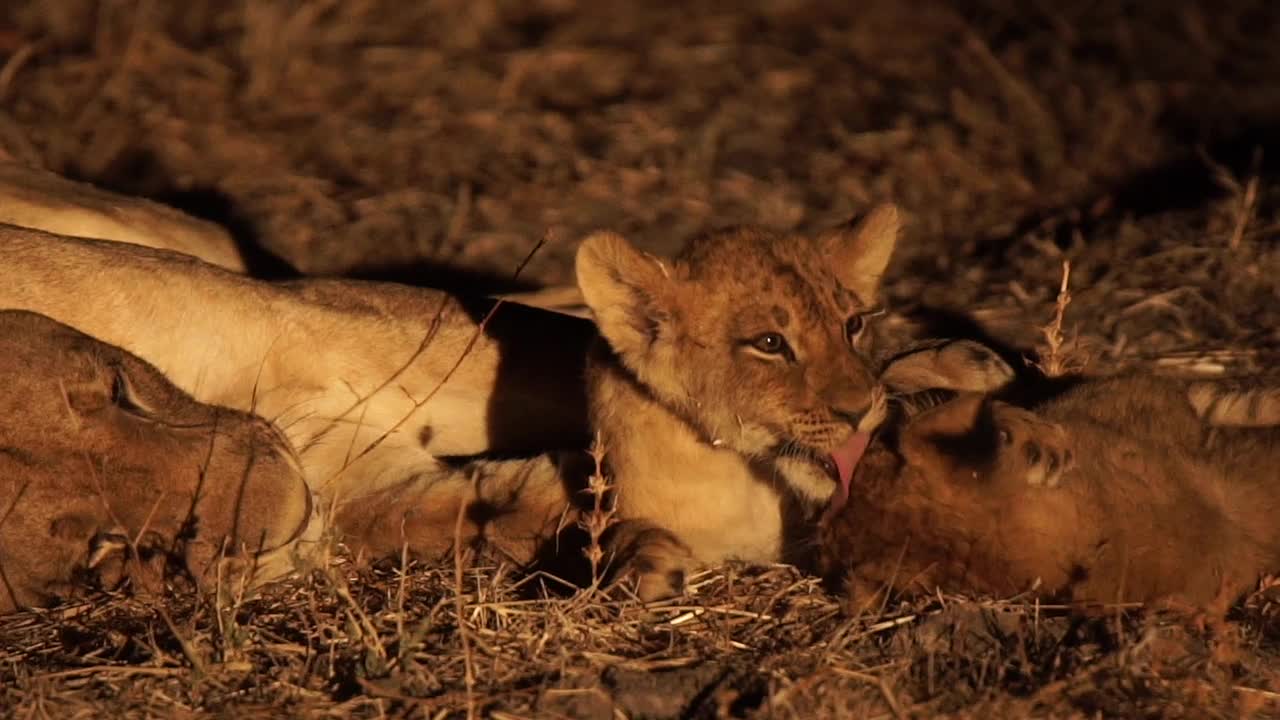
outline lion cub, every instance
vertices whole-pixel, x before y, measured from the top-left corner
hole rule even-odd
[[[968,394],[919,414],[872,445],[856,471],[852,500],[823,528],[823,566],[829,574],[844,575],[856,604],[863,606],[887,586],[908,594],[944,589],[1006,595],[1033,589],[1043,596],[1065,595],[1078,604],[1160,601],[1221,612],[1266,573],[1280,568],[1280,429],[1242,426],[1274,424],[1280,399],[1271,391],[1240,392],[1224,387],[1138,375],[1082,382],[1030,411]]]
[[[900,231],[896,208],[881,205],[857,225],[838,228],[816,237],[778,236],[754,229],[731,230],[700,237],[669,264],[635,249],[616,234],[600,233],[586,239],[577,254],[578,284],[603,336],[588,360],[587,382],[592,426],[601,435],[620,514],[645,541],[631,559],[641,575],[639,596],[649,599],[679,592],[688,566],[731,559],[761,562],[784,561],[788,525],[801,525],[850,475],[854,458],[884,414],[884,400],[869,363],[878,286]]]

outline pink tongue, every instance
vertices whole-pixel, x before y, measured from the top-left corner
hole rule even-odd
[[[870,433],[859,432],[853,434],[844,445],[832,451],[831,456],[836,465],[839,482],[839,486],[832,498],[830,504],[823,517],[823,523],[841,509],[847,503],[853,473],[859,461],[867,448],[870,438]]]

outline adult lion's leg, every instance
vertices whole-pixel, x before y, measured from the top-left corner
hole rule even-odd
[[[972,392],[992,392],[1008,386],[1015,377],[1013,370],[996,352],[979,343],[968,340],[931,341],[900,353],[888,361],[880,377],[881,382],[896,393],[910,393],[928,390],[950,390]]]
[[[1187,397],[1197,415],[1206,424],[1217,427],[1280,427],[1280,390],[1274,377],[1266,380],[1212,381],[1196,381],[1188,384]]]

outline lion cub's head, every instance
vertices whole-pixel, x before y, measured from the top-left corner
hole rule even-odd
[[[883,416],[883,397],[868,361],[871,319],[877,312],[878,285],[900,233],[896,208],[884,204],[857,223],[830,230],[816,237],[778,235],[755,229],[728,230],[699,238],[670,264],[638,251],[617,234],[603,232],[587,237],[576,256],[579,286],[617,360],[660,402],[688,422],[709,443],[737,451],[752,458],[776,460],[783,475],[808,496],[823,500],[848,478],[869,432]]]

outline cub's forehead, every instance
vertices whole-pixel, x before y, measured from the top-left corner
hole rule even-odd
[[[872,305],[875,298],[862,298],[841,284],[835,273],[834,258],[824,251],[816,239],[802,235],[783,235],[752,228],[738,228],[705,235],[691,242],[676,260],[678,271],[685,279],[716,290],[720,295],[733,297],[738,302],[766,307],[779,306],[793,314],[824,315],[830,312],[842,317]]]

